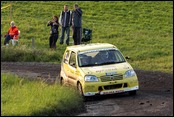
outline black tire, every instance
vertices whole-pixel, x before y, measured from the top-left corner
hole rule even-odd
[[[65,83],[63,78],[60,78],[60,84],[62,87]]]
[[[82,87],[80,83],[78,83],[77,86],[78,92],[79,90],[80,95],[84,96],[83,93]]]
[[[79,92],[79,93],[82,97],[84,102],[88,101],[88,98],[84,96],[81,84],[79,82],[77,85],[77,89]]]
[[[129,91],[129,95],[136,95],[137,93],[137,91],[135,90],[133,91]]]

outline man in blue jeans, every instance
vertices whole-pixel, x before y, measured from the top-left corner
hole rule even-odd
[[[66,44],[69,45],[69,39],[70,33],[71,19],[71,12],[68,8],[68,5],[64,5],[64,12],[63,10],[60,14],[59,23],[61,26],[61,31],[60,44],[63,44],[64,42],[64,34],[66,30]]]
[[[78,6],[78,4],[75,4],[74,6],[74,10],[72,12],[72,25],[73,35],[74,45],[80,45],[81,44],[81,40],[82,26],[82,11]]]

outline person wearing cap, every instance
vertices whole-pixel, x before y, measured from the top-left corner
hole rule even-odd
[[[9,29],[7,34],[3,37],[5,37],[4,45],[8,45],[10,40],[13,39],[17,40],[19,35],[19,31],[17,27],[15,26],[15,22],[13,21],[11,21],[10,25],[11,25]]]
[[[82,24],[82,12],[81,8],[78,7],[78,4],[74,4],[74,10],[72,12],[72,27],[73,35],[74,45],[80,45],[81,43],[81,36],[82,30],[81,32]]]

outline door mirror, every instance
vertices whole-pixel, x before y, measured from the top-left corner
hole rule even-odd
[[[71,62],[70,65],[76,68],[76,66],[75,62]]]
[[[130,57],[128,56],[125,57],[126,59],[130,59]]]

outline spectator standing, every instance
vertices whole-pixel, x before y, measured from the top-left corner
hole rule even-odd
[[[81,30],[82,26],[82,12],[81,8],[78,7],[78,4],[74,4],[74,10],[72,12],[72,25],[73,35],[74,45],[80,45],[81,41],[81,37],[82,29]]]
[[[58,17],[56,16],[55,15],[51,21],[48,21],[47,26],[51,26],[50,33],[49,41],[49,45],[51,49],[56,49],[56,44],[58,37],[59,33],[58,32],[59,23],[58,22]]]
[[[11,26],[8,31],[8,33],[3,37],[5,37],[4,44],[5,45],[9,45],[9,41],[12,39],[18,39],[19,34],[19,30],[18,29],[15,25],[15,22],[13,21],[12,20],[10,24]]]
[[[68,5],[64,5],[64,12],[63,10],[60,14],[59,21],[60,26],[61,24],[61,31],[60,44],[63,44],[64,42],[64,36],[66,30],[66,44],[69,45],[69,39],[70,33],[71,19],[71,12],[68,8]]]

